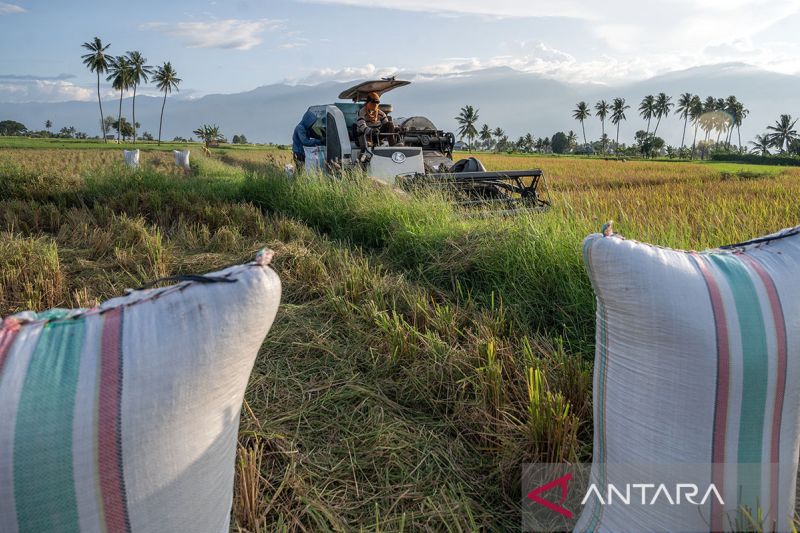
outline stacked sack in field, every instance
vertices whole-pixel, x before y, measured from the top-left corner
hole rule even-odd
[[[584,241],[584,260],[597,296],[597,328],[594,379],[594,457],[591,480],[602,488],[610,484],[624,488],[625,480],[614,478],[621,465],[646,465],[687,477],[700,488],[698,502],[713,484],[721,497],[712,496],[698,506],[672,505],[664,497],[657,506],[605,505],[595,497],[585,505],[575,531],[723,531],[748,527],[746,508],[765,530],[790,531],[795,509],[795,490],[800,442],[800,227],[738,245],[697,253],[656,247],[610,235],[593,234]]]
[[[245,387],[257,353],[275,317],[281,293],[279,277],[268,267],[269,253],[261,253],[254,263],[232,267],[204,276],[191,276],[170,287],[134,291],[126,296],[112,299],[93,309],[54,310],[38,314],[27,312],[5,318],[0,334],[0,531],[11,533],[27,531],[205,531],[219,533],[228,530],[233,488],[235,452],[240,412]]]
[[[139,166],[140,156],[140,152],[139,148],[134,150],[123,150],[123,153],[126,166],[133,168],[137,168]]]
[[[190,150],[185,150],[181,151],[177,150],[173,150],[173,153],[176,166],[186,171],[191,170],[189,159],[190,154]]]

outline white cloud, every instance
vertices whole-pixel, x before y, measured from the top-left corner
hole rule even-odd
[[[743,63],[786,74],[800,74],[800,43],[774,43],[769,48],[753,46],[747,39],[705,47],[691,54],[667,53],[650,54],[646,59],[638,56],[612,56],[608,54],[600,54],[588,60],[581,60],[564,51],[553,48],[542,42],[526,42],[504,43],[508,54],[486,57],[462,57],[446,58],[433,64],[398,67],[379,67],[372,64],[316,70],[300,80],[299,83],[316,83],[326,81],[347,81],[396,75],[417,81],[441,77],[462,77],[479,70],[501,67],[505,67],[568,83],[615,85],[648,78],[665,73],[706,65],[726,63]]]
[[[71,79],[75,78],[74,74],[62,73],[57,75],[51,76],[40,76],[28,74],[17,75],[13,74],[0,74],[0,81],[15,80],[48,80],[55,81]]]
[[[0,2],[0,15],[9,14],[23,13],[27,11],[27,10],[17,5],[4,2]]]
[[[394,75],[398,73],[400,69],[396,67],[383,67],[379,68],[372,64],[368,64],[363,66],[356,66],[346,67],[338,69],[330,68],[316,70],[312,72],[307,76],[298,80],[286,80],[289,82],[304,84],[309,83],[314,84],[329,81],[348,81],[358,79],[374,79]]]
[[[48,79],[12,79],[8,76],[0,78],[0,102],[13,103],[36,102],[56,102],[76,100],[85,101],[96,98],[96,92],[91,89],[79,86],[67,81]]]
[[[292,41],[286,42],[279,45],[279,48],[284,49],[289,49],[302,48],[307,46],[311,43],[310,39],[302,37],[295,37]]]
[[[725,42],[754,35],[777,22],[800,12],[800,1],[776,2],[769,0],[668,0],[645,6],[638,0],[607,0],[603,2],[587,2],[583,0],[496,0],[490,3],[483,0],[405,0],[401,3],[394,0],[303,0],[308,2],[413,11],[453,15],[476,15],[495,18],[546,17],[564,17],[585,22],[591,32],[605,41],[611,51],[625,53],[643,53],[647,55],[656,52],[689,54],[703,48],[709,43]]]
[[[604,54],[600,54],[588,60],[581,60],[566,52],[551,47],[541,42],[524,42],[511,49],[512,54],[483,58],[474,58],[468,63],[461,62],[449,70],[466,71],[495,67],[508,67],[524,72],[538,74],[544,77],[570,83],[593,84],[614,84],[639,79],[644,79],[669,71],[691,67],[697,64],[694,58],[676,54],[653,54],[645,60],[637,56],[622,58]],[[448,64],[443,64],[430,71],[448,71]]]
[[[273,31],[282,27],[283,21],[266,19],[251,20],[227,19],[204,22],[179,22],[175,23],[161,22],[152,22],[141,25],[140,28],[144,30],[155,30],[180,40],[189,47],[198,48],[220,48],[225,49],[248,50],[262,43],[262,33],[269,31]]]

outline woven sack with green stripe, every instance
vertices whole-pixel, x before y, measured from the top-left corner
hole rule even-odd
[[[277,312],[281,290],[278,276],[267,266],[269,254],[261,254],[254,263],[236,266],[205,276],[196,276],[164,288],[138,290],[89,310],[56,310],[39,314],[27,312],[5,318],[0,329],[0,531],[6,533],[55,531],[64,532],[144,532],[183,531],[220,533],[228,531],[233,488],[236,442],[243,395],[256,356]]]

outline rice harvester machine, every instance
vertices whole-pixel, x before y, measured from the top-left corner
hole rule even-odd
[[[361,168],[370,177],[406,190],[417,188],[443,188],[452,194],[457,204],[467,207],[496,204],[510,210],[543,210],[550,206],[543,173],[540,169],[497,171],[487,171],[479,160],[471,156],[454,162],[455,136],[436,127],[431,120],[422,116],[392,119],[393,106],[381,100],[379,107],[395,124],[395,132],[376,134],[371,143],[360,142],[357,126],[358,115],[366,100],[368,94],[374,92],[382,95],[396,88],[409,85],[409,81],[386,78],[359,83],[338,95],[342,101],[330,104],[314,105],[307,109],[318,118],[312,128],[312,134],[323,142],[319,148],[307,151],[306,168],[318,168],[326,172]]]

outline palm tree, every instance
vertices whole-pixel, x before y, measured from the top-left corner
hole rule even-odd
[[[108,70],[109,74],[107,80],[112,82],[113,89],[120,91],[120,95],[118,119],[118,124],[121,124],[121,116],[122,100],[124,91],[130,88],[132,84],[131,70],[131,66],[127,57],[123,56],[119,56],[110,60]],[[120,140],[120,128],[118,128],[117,141]]]
[[[798,139],[798,134],[794,127],[797,122],[796,118],[793,122],[791,115],[786,114],[782,114],[774,126],[767,126],[767,129],[775,133],[768,134],[772,146],[777,147],[781,154],[785,152],[784,146],[788,147],[792,142]]]
[[[654,107],[654,113],[657,118],[657,123],[653,132],[654,137],[655,136],[662,118],[669,115],[671,108],[675,105],[671,101],[671,97],[662,92],[657,95]]]
[[[646,134],[649,134],[649,130],[650,122],[655,113],[655,97],[652,95],[646,95],[643,99],[639,107],[639,112],[643,119],[647,120]]]
[[[722,133],[727,131],[732,120],[730,115],[727,112],[726,100],[722,98],[717,98],[715,101],[715,110],[718,112],[714,114],[714,129],[718,131],[718,134],[716,144],[718,144]]]
[[[495,148],[498,152],[499,151],[500,143],[501,139],[505,136],[505,133],[503,129],[499,127],[496,127],[492,132],[492,134],[495,138]]]
[[[700,114],[698,118],[699,124],[704,133],[704,140],[703,149],[701,152],[701,159],[704,159],[710,138],[711,132],[717,127],[718,119],[716,111],[717,109],[717,100],[712,96],[708,96],[700,105]]]
[[[730,95],[724,100],[725,106],[725,112],[730,116],[730,120],[728,123],[728,127],[725,138],[726,146],[730,147],[730,143],[732,135],[736,120],[736,108],[739,103],[735,95]]]
[[[629,109],[630,107],[626,102],[624,98],[614,98],[612,105],[612,111],[611,118],[612,124],[616,124],[616,145],[619,146],[619,126],[620,122],[626,120],[625,110]]]
[[[708,96],[702,104],[702,114],[700,118],[700,126],[705,133],[705,140],[708,141],[710,133],[714,126],[714,112],[716,109],[716,101],[714,97]]]
[[[743,121],[749,114],[749,110],[745,108],[742,103],[737,101],[734,107],[733,112],[733,126],[735,126],[737,130],[738,142],[738,148],[741,153],[742,149],[740,127]]]
[[[580,101],[577,105],[573,112],[573,118],[581,122],[582,129],[583,133],[584,145],[587,144],[586,139],[585,131],[584,122],[590,115],[588,104],[584,101]]]
[[[684,119],[684,125],[681,144],[681,149],[684,148],[685,135],[691,108],[693,97],[691,93],[687,92],[680,95],[675,112],[679,117]]]
[[[571,130],[570,129],[567,135],[567,145],[570,151],[574,150],[576,148],[577,142],[577,135]]]
[[[489,149],[491,145],[492,137],[492,132],[490,128],[487,124],[484,124],[479,132],[479,138],[483,145],[484,149]]]
[[[601,138],[603,142],[602,147],[605,153],[605,138],[606,140],[604,125],[605,119],[608,114],[611,110],[611,105],[604,100],[601,100],[595,104],[595,108],[596,112],[595,115],[601,119],[601,124],[602,134]]]
[[[52,128],[53,124],[51,120],[47,119],[45,123],[45,127],[48,132]]]
[[[162,106],[159,125],[158,143],[160,146],[164,110],[167,94],[171,92],[174,88],[178,92],[178,86],[182,80],[177,77],[177,73],[173,68],[170,62],[166,62],[161,66],[157,67],[153,76],[153,80],[160,91],[164,92],[164,98],[162,102]]]
[[[132,110],[132,122],[134,126],[133,141],[136,141],[135,102],[137,86],[141,83],[147,83],[152,72],[152,66],[146,65],[147,59],[138,51],[129,51],[127,56],[131,67],[131,81],[133,89]]]
[[[504,136],[505,136],[505,133],[503,129],[499,127],[497,127],[492,131],[492,135],[498,140]]]
[[[698,95],[694,95],[691,100],[689,111],[689,115],[694,125],[694,135],[692,149],[692,158],[694,157],[698,127],[702,121],[703,109],[703,104]]]
[[[458,133],[461,138],[467,137],[470,141],[469,146],[469,151],[472,152],[472,141],[478,133],[475,127],[475,124],[479,117],[479,110],[474,109],[472,105],[467,105],[461,109],[459,115],[455,118],[459,125]]]
[[[535,142],[533,137],[531,133],[530,132],[526,134],[524,138],[526,151],[530,152],[533,151],[534,144]]]
[[[508,137],[504,134],[498,141],[496,146],[496,150],[499,152],[500,151],[504,151],[509,149],[509,144],[510,142]]]
[[[94,37],[94,41],[83,43],[82,47],[91,52],[82,56],[83,64],[87,66],[91,72],[96,72],[97,76],[97,90],[98,102],[100,109],[102,135],[105,143],[106,132],[100,93],[100,75],[104,74],[108,71],[110,60],[113,60],[105,52],[110,46],[110,44],[104,46],[98,37]]]
[[[193,134],[198,136],[198,138],[204,142],[206,152],[208,152],[209,147],[213,144],[223,140],[223,137],[220,132],[220,128],[216,124],[212,125],[203,124],[203,125],[192,132]]]
[[[754,146],[751,150],[752,153],[759,154],[762,156],[766,156],[769,155],[769,149],[772,145],[772,142],[770,138],[770,134],[766,133],[760,135],[756,135],[755,140],[748,143]]]

